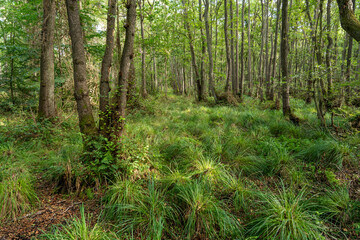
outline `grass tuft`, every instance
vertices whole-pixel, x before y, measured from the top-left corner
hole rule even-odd
[[[259,194],[261,207],[256,210],[256,219],[251,222],[249,232],[251,236],[256,236],[260,239],[287,239],[291,240],[314,239],[325,239],[322,234],[326,228],[320,221],[316,213],[311,211],[315,205],[306,198],[306,189],[301,190],[297,195],[291,190],[286,190],[284,184],[279,188],[277,193],[268,193],[260,192]]]
[[[0,184],[0,220],[14,220],[21,215],[29,211],[35,206],[38,201],[32,182],[32,179],[29,173],[21,169],[16,169],[13,173],[9,173],[9,175],[3,178]]]
[[[76,218],[72,220],[68,220],[66,224],[55,228],[52,232],[41,235],[39,239],[58,240],[111,240],[118,239],[115,234],[107,232],[97,223],[92,227],[90,223],[91,221],[90,216],[86,217],[84,212],[84,208],[83,206],[80,208],[81,218]]]
[[[179,186],[178,198],[184,203],[185,211],[185,224],[183,233],[183,237],[187,239],[226,239],[224,238],[232,239],[241,238],[242,234],[242,229],[238,220],[231,214],[227,210],[223,203],[215,198],[211,193],[210,186],[205,183],[199,182],[193,182],[188,184]]]

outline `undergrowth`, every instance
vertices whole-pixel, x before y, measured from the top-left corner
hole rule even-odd
[[[87,190],[80,185],[93,186],[97,189],[106,190],[104,198],[100,201],[104,208],[97,225],[90,225],[82,209],[81,219],[75,219],[45,235],[50,239],[115,239],[120,236],[127,239],[321,239],[340,235],[354,238],[359,228],[359,195],[353,188],[358,185],[359,135],[352,131],[347,119],[337,116],[333,117],[338,130],[334,132],[328,120],[328,128],[322,128],[316,117],[314,107],[299,100],[291,99],[294,112],[302,120],[298,126],[285,119],[280,111],[268,109],[269,103],[259,103],[247,97],[237,106],[223,106],[210,103],[195,103],[192,99],[170,95],[166,97],[160,95],[139,101],[140,107],[132,109],[127,119],[126,134],[117,150],[104,140],[94,143],[95,151],[84,161],[83,140],[76,126],[76,117],[64,111],[56,124],[40,124],[23,112],[12,117],[2,116],[0,132],[0,204],[2,208],[0,218],[12,219],[30,211],[37,204],[33,176],[41,176],[44,181],[56,185],[58,191],[63,192],[64,187],[80,195]],[[347,180],[343,173],[351,175],[352,183],[344,187]],[[11,173],[20,167],[24,170],[11,177]]]

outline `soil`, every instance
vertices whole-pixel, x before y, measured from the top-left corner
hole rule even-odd
[[[49,184],[42,182],[37,187],[37,192],[39,200],[38,207],[28,214],[21,216],[15,221],[9,221],[4,223],[0,223],[0,240],[4,240],[19,239],[24,240],[33,239],[47,231],[51,229],[54,225],[66,223],[66,220],[74,218],[75,216],[80,217],[80,206],[84,204],[85,213],[92,213],[92,221],[96,221],[101,208],[98,200],[91,200],[78,197],[60,194],[54,194],[54,188]]]

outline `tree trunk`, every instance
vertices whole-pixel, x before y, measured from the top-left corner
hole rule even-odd
[[[81,28],[79,11],[78,4],[78,0],[66,0],[66,5],[68,17],[69,27],[70,36],[72,44],[72,51],[74,78],[74,94],[77,105],[77,108],[79,119],[80,132],[87,136],[95,135],[97,132],[94,119],[93,117],[91,104],[90,102],[89,91],[86,80],[86,62],[85,53],[82,30]]]
[[[360,22],[355,15],[351,5],[353,5],[351,0],[337,0],[338,6],[339,8],[340,20],[342,28],[352,37],[357,41],[359,42],[360,40]]]
[[[250,0],[248,0],[248,34],[247,32],[248,38],[248,84],[249,94],[251,97],[252,81],[251,62],[251,25],[250,10],[251,4]]]
[[[282,92],[283,112],[284,116],[290,116],[291,114],[290,104],[289,97],[289,86],[288,81],[289,83],[288,71],[287,67],[288,53],[289,46],[288,45],[288,33],[289,29],[288,22],[288,0],[282,0],[282,20],[281,41],[281,60],[282,82]]]
[[[213,63],[212,48],[212,40],[209,28],[209,4],[210,6],[209,0],[206,0],[205,3],[205,14],[204,12],[206,34],[207,42],[207,46],[209,61],[209,82],[210,94],[215,98],[215,102],[217,100],[215,91],[213,75],[213,67],[214,61]]]
[[[235,81],[236,87],[235,85],[236,90],[234,94],[236,95],[239,94],[240,87],[239,74],[239,0],[236,0],[236,22],[235,41],[235,64],[234,62],[235,70]]]
[[[327,7],[327,39],[328,41],[326,51],[326,61],[327,75],[328,91],[328,95],[331,96],[332,88],[332,77],[331,58],[331,49],[333,44],[333,40],[331,37],[331,4],[332,0],[328,0]]]
[[[54,90],[55,83],[54,80],[54,35],[56,12],[55,4],[55,0],[43,0],[43,8],[44,14],[43,18],[42,39],[41,53],[40,68],[40,84],[39,107],[39,118],[54,118],[56,115],[56,110]]]
[[[100,109],[99,116],[99,130],[107,136],[107,135],[104,131],[109,121],[108,111],[109,105],[109,101],[110,83],[109,85],[110,77],[110,72],[112,64],[113,51],[114,47],[114,39],[115,19],[117,10],[116,6],[118,2],[115,0],[109,0],[108,3],[107,27],[106,40],[106,46],[104,56],[102,62],[100,84],[100,104],[99,111]]]
[[[141,40],[142,52],[141,57],[142,61],[141,66],[141,80],[142,78],[141,85],[141,94],[144,99],[147,95],[146,84],[145,67],[145,63],[146,51],[145,47],[144,30],[144,19],[143,10],[144,0],[143,0],[141,4],[141,0],[139,2],[140,18],[141,36]]]
[[[115,97],[116,104],[113,112],[112,123],[112,130],[114,134],[117,138],[121,137],[124,131],[126,113],[127,97],[128,87],[129,81],[128,83],[131,62],[133,61],[134,55],[133,50],[135,34],[136,20],[136,0],[129,0],[126,4],[127,11],[127,15],[125,27],[126,31],[125,40],[120,65],[120,69],[118,79],[118,88]]]
[[[265,3],[265,18],[266,16],[265,25],[265,57],[263,75],[263,83],[267,84],[266,85],[266,95],[269,96],[269,82],[270,80],[268,72],[270,68],[269,61],[269,46],[268,42],[269,36],[269,16],[268,18],[269,12],[269,0],[266,0]],[[261,90],[261,100],[264,100],[263,93],[264,92],[262,88]]]
[[[230,52],[229,39],[227,30],[228,26],[227,5],[227,0],[224,0],[224,8],[225,16],[224,29],[225,39],[226,51],[227,69],[227,74],[226,81],[225,92],[229,92],[230,90],[230,79],[232,79],[231,75],[232,73],[232,64],[230,56]]]
[[[265,13],[263,0],[261,0],[262,18],[261,38],[261,45],[259,55],[258,75],[257,96],[262,100],[263,100],[263,95],[262,91],[263,91],[262,87],[263,83],[263,68],[264,70],[263,63],[263,52],[265,41],[265,37],[266,35],[265,30],[266,32]],[[264,0],[266,1],[268,0]]]
[[[193,39],[192,34],[188,20],[188,16],[187,7],[185,1],[186,0],[182,0],[182,2],[184,9],[184,20],[185,28],[186,28],[189,40],[189,44],[192,62],[192,64],[195,76],[196,83],[197,87],[198,101],[202,101],[203,99],[201,82],[199,73],[196,61],[196,57],[194,48],[193,43]]]
[[[242,10],[241,17],[242,15],[241,22],[241,54],[241,58],[240,56],[241,62],[240,78],[239,83],[239,96],[242,101],[243,96],[243,92],[244,92],[243,88],[244,84],[244,16],[245,4],[245,0],[242,0]],[[248,61],[250,61],[250,58],[248,58]],[[249,25],[250,27],[250,23],[249,21]]]
[[[234,57],[234,32],[233,10],[233,2],[234,1],[230,0],[230,48],[231,64],[231,68],[232,72],[231,73],[232,91],[234,95],[236,95],[237,89],[236,69],[237,68],[236,64],[236,60]]]
[[[200,25],[201,43],[201,50],[200,69],[200,76],[201,94],[202,98],[204,98],[205,94],[206,87],[205,86],[205,74],[204,61],[206,50],[205,41],[205,37],[203,32],[202,15],[202,0],[199,0],[199,19]]]

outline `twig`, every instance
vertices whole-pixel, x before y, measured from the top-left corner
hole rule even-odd
[[[64,213],[65,213],[75,206],[80,204],[83,202],[78,202],[74,203],[65,210]]]

